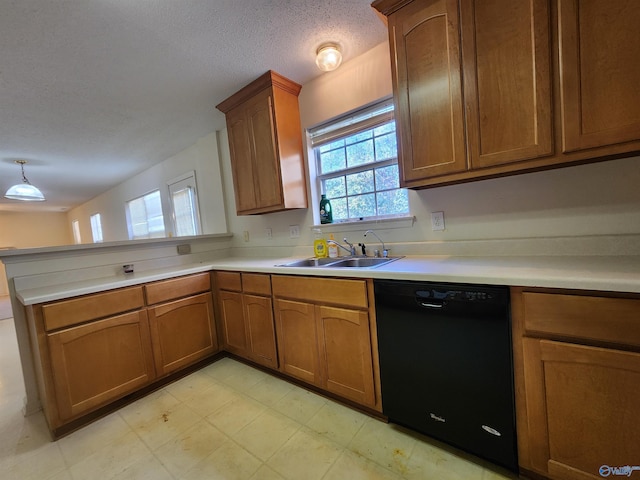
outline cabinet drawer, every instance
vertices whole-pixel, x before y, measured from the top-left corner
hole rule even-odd
[[[199,274],[176,278],[166,280],[152,283],[145,286],[147,299],[147,303],[150,305],[200,293],[210,290],[210,277],[208,272]]]
[[[216,277],[216,285],[218,289],[240,292],[242,291],[242,285],[241,274],[238,272],[224,272],[220,271],[215,273]]]
[[[271,294],[271,279],[269,274],[258,274],[242,273],[242,284],[243,292],[246,293],[270,296]]]
[[[88,321],[118,314],[144,307],[144,297],[141,285],[82,297],[43,305],[42,310],[45,328],[48,331]]]
[[[635,346],[640,346],[640,300],[634,299],[531,292],[523,292],[524,325],[527,333],[533,333],[552,334],[575,338]]]
[[[356,308],[368,308],[366,280],[350,280],[346,279],[287,276],[273,275],[272,280],[273,296],[286,298],[331,304],[348,306]]]

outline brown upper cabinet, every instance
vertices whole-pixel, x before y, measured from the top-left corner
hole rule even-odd
[[[226,114],[237,215],[260,214],[307,207],[307,195],[298,97],[300,85],[272,71],[269,71],[215,107]]]
[[[640,83],[640,38],[633,27],[640,21],[640,3],[630,0],[612,3],[602,0],[377,0],[372,6],[388,17],[393,86],[396,109],[399,162],[403,186],[419,188],[499,176],[628,155],[640,151],[640,90],[633,87]]]

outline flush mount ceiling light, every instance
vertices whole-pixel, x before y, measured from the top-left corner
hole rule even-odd
[[[316,63],[319,69],[323,71],[331,71],[337,69],[341,63],[342,59],[342,55],[338,44],[332,43],[325,43],[317,49]]]
[[[27,162],[24,160],[16,160],[15,163],[20,164],[22,171],[22,177],[23,183],[15,185],[9,188],[5,194],[5,198],[9,199],[25,201],[44,201],[45,198],[41,191],[30,183],[26,177],[24,171],[24,166]]]

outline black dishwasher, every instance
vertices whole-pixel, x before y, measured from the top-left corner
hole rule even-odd
[[[380,364],[383,412],[391,421],[411,428],[515,471],[518,471],[516,443],[509,296],[508,287],[483,286],[384,280],[375,280],[375,298]]]

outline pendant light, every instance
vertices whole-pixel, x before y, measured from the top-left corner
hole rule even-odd
[[[24,160],[16,160],[15,163],[20,164],[22,172],[22,179],[23,183],[14,185],[8,189],[4,196],[9,199],[24,201],[44,201],[45,198],[41,191],[36,187],[30,184],[24,173],[24,165],[28,162]]]

